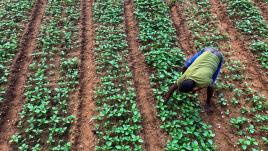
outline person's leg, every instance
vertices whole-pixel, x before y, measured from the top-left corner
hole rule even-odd
[[[214,91],[214,87],[215,86],[211,85],[207,87],[207,98],[205,106],[205,111],[209,113],[213,112],[212,111],[211,104],[211,99],[213,95]]]

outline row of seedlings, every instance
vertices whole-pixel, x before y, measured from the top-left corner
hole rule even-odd
[[[268,0],[259,0],[261,1],[267,4],[268,4]]]
[[[51,126],[49,129],[49,133],[47,143],[51,146],[52,150],[70,150],[71,144],[66,141],[66,135],[70,128],[70,126],[73,121],[75,117],[68,112],[68,103],[70,99],[70,95],[74,93],[78,84],[78,68],[79,60],[77,54],[79,44],[78,43],[79,30],[78,26],[78,22],[80,17],[79,6],[79,0],[62,0],[61,2],[63,7],[61,8],[62,16],[58,22],[58,27],[61,31],[61,42],[57,44],[60,45],[59,46],[52,55],[60,55],[60,64],[59,68],[55,68],[54,64],[50,67],[55,69],[53,70],[60,70],[60,77],[57,82],[58,87],[53,90],[55,94],[52,101],[53,106],[52,109],[52,115],[50,118],[51,122]]]
[[[265,104],[266,99],[260,94],[251,89],[244,76],[244,68],[241,64],[240,61],[231,59],[232,53],[224,53],[225,55],[224,73],[220,77],[219,81],[216,86],[217,86],[217,93],[218,99],[217,106],[220,106],[221,110],[223,110],[223,116],[225,120],[228,119],[232,128],[233,128],[235,134],[240,138],[237,143],[243,149],[253,149],[257,150],[263,148],[260,146],[258,146],[258,141],[262,143],[267,143],[267,125],[267,117],[268,113]],[[220,33],[215,23],[216,19],[210,11],[211,9],[211,5],[208,0],[205,0],[201,2],[196,0],[191,0],[189,1],[183,1],[184,11],[186,18],[188,26],[191,30],[196,48],[199,49],[205,46],[212,46],[221,50],[232,49],[230,45],[230,40],[228,39],[228,35],[224,35]],[[255,136],[258,137],[256,140]],[[254,135],[256,134],[260,136]]]
[[[104,1],[100,0],[96,0],[94,4],[94,18],[96,34],[95,37],[96,42],[95,57],[97,75],[101,78],[96,87],[95,94],[96,102],[98,107],[97,110],[100,114],[96,116],[96,132],[98,139],[96,150],[142,150],[142,144],[143,142],[139,135],[141,128],[140,124],[141,122],[141,115],[135,101],[136,100],[136,96],[132,80],[133,76],[130,70],[127,59],[128,53],[123,14],[123,1],[119,0],[115,1],[111,0]]]
[[[0,2],[0,28],[1,26],[0,35],[0,89],[0,106],[2,102],[4,95],[6,91],[6,86],[8,79],[8,77],[10,73],[12,61],[14,60],[19,44],[19,40],[22,34],[24,27],[24,26],[30,15],[30,12],[34,4],[34,0],[23,0],[16,2],[17,1],[8,0],[4,0]]]
[[[79,17],[79,9],[76,0],[63,0],[57,1],[53,0],[49,0],[47,6],[41,27],[41,30],[36,44],[36,48],[33,54],[33,60],[29,67],[29,74],[24,93],[25,98],[25,102],[19,115],[18,132],[11,137],[11,142],[13,142],[15,150],[70,150],[71,145],[67,140],[66,134],[67,134],[69,127],[75,117],[69,114],[68,113],[68,105],[69,95],[74,89],[78,82],[78,59],[68,54],[77,47],[78,31],[76,24]],[[60,69],[56,68],[54,60],[60,54]],[[53,70],[61,73],[59,78],[55,79]],[[56,86],[51,85],[55,80]]]
[[[175,30],[172,26],[171,20],[169,16],[169,10],[165,2],[161,0],[153,0],[149,1],[143,0],[134,0],[135,8],[135,14],[138,21],[140,46],[140,50],[144,52],[145,58],[148,65],[152,69],[150,78],[153,89],[154,95],[158,102],[157,105],[159,116],[162,122],[161,128],[165,130],[171,137],[167,144],[166,149],[169,150],[215,150],[215,145],[213,141],[214,134],[211,130],[211,126],[204,123],[201,118],[199,112],[201,111],[199,102],[197,100],[196,95],[192,95],[179,93],[175,93],[166,106],[163,103],[163,97],[168,90],[169,86],[175,82],[182,74],[172,69],[183,65],[185,59],[183,53],[176,47],[176,34]]]
[[[227,8],[227,13],[231,20],[234,24],[237,29],[244,35],[246,36],[250,43],[248,45],[251,51],[255,54],[257,54],[258,59],[263,67],[264,69],[268,70],[268,28],[267,24],[260,11],[254,4],[251,0],[222,0],[226,6]],[[266,75],[268,75],[268,72],[266,72]]]

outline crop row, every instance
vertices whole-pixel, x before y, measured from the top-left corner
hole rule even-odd
[[[225,4],[227,7],[227,13],[230,18],[233,22],[236,28],[240,30],[250,41],[249,47],[254,54],[258,54],[258,60],[260,60],[262,66],[266,69],[268,69],[268,28],[267,24],[265,20],[261,14],[260,10],[254,5],[252,1],[248,0],[222,0]],[[265,73],[268,74],[268,72]]]
[[[240,145],[244,149],[254,148],[255,150],[259,149],[258,142],[253,136],[260,133],[264,132],[263,134],[259,136],[258,141],[262,135],[264,137],[263,142],[266,138],[267,141],[267,132],[264,130],[268,128],[262,125],[267,124],[267,107],[265,104],[266,99],[256,92],[251,89],[249,85],[245,80],[244,73],[243,74],[244,68],[238,60],[229,59],[232,54],[230,53],[225,53],[225,63],[224,67],[226,68],[217,83],[217,92],[218,100],[217,105],[221,106],[221,109],[224,114],[224,120],[229,120],[231,127],[235,128],[235,133],[240,139],[236,143]],[[195,47],[199,48],[201,45],[207,46],[213,46],[221,50],[232,49],[229,43],[228,35],[222,35],[218,30],[216,25],[213,21],[217,20],[210,11],[211,10],[211,6],[208,0],[201,1],[192,0],[190,1],[184,1],[182,5],[185,7],[184,12],[187,18],[188,26],[192,32],[193,38],[195,42]],[[211,42],[211,45],[208,45],[207,42]],[[245,85],[238,84],[243,82]],[[249,144],[249,138],[251,142]],[[211,38],[206,38],[209,36]],[[224,43],[226,45],[221,45]]]
[[[96,102],[98,107],[97,110],[100,114],[96,116],[96,132],[98,139],[96,150],[142,150],[142,144],[143,142],[139,135],[141,128],[140,124],[141,122],[141,115],[136,103],[136,96],[134,87],[132,81],[133,77],[129,67],[127,59],[128,53],[123,14],[123,1],[119,1],[110,0],[104,1],[100,0],[96,0],[94,4],[94,18],[96,34],[95,37],[96,44],[95,55],[96,69],[98,77],[100,77],[100,81],[97,85],[95,92]]]
[[[41,30],[37,41],[35,50],[33,54],[33,60],[29,67],[29,73],[24,92],[25,102],[19,115],[18,132],[12,136],[11,140],[15,145],[16,150],[36,150],[70,150],[71,144],[65,139],[70,125],[75,117],[68,113],[68,108],[69,94],[76,89],[74,89],[78,82],[78,59],[68,54],[77,49],[78,33],[78,29],[76,25],[79,18],[79,9],[77,6],[78,1],[74,0],[61,0],[59,1],[49,0],[47,6],[41,27]],[[60,64],[58,69],[55,62],[56,56],[60,56]],[[54,70],[60,72],[60,77],[53,79],[55,74]],[[56,87],[51,85],[55,81]]]
[[[181,74],[172,69],[183,65],[185,59],[183,53],[176,46],[176,34],[175,30],[172,26],[171,20],[169,16],[169,10],[165,2],[161,0],[153,0],[149,1],[143,0],[135,0],[135,14],[138,21],[139,32],[140,48],[144,53],[147,64],[153,69],[150,78],[153,89],[154,95],[158,102],[157,105],[159,116],[162,122],[161,128],[165,130],[171,137],[166,147],[167,150],[212,150],[216,148],[213,142],[214,133],[210,129],[211,127],[203,122],[200,116],[200,105],[195,96],[179,93],[174,94],[167,105],[163,105],[163,97],[166,93],[170,85],[174,83]]]
[[[6,89],[6,84],[8,80],[8,77],[10,73],[11,67],[12,62],[16,55],[19,44],[19,38],[21,37],[23,30],[24,25],[28,18],[30,13],[29,13],[34,3],[34,0],[22,0],[18,2],[17,2],[10,0],[5,0],[0,2],[0,28],[1,26],[0,35],[0,88],[0,106],[3,99],[3,97],[5,93]]]

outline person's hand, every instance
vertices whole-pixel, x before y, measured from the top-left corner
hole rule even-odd
[[[192,91],[194,93],[199,92],[202,88],[195,87]]]

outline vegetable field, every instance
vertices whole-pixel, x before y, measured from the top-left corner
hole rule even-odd
[[[71,150],[78,151],[137,150],[159,151],[163,150],[174,151],[268,151],[268,145],[268,13],[268,0],[124,0],[1,0],[0,6],[0,150],[39,151],[66,151]],[[164,104],[164,97],[170,86],[183,74],[175,69],[183,66],[187,58],[205,47],[213,47],[221,51],[224,55],[224,64],[216,83],[216,90],[212,99],[213,103],[213,114],[205,113],[206,88],[195,94],[190,94],[175,92],[167,104]]]

